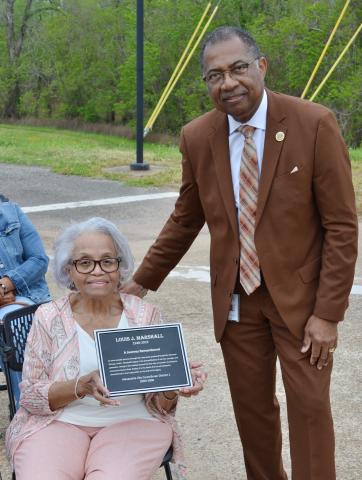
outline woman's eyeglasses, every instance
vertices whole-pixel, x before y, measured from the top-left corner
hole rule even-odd
[[[119,267],[121,261],[121,257],[111,258],[113,257],[108,257],[103,259],[99,260],[88,259],[86,258],[75,260],[71,262],[74,266],[77,272],[83,274],[87,274],[93,272],[98,264],[103,272],[107,273],[111,273],[117,271]]]

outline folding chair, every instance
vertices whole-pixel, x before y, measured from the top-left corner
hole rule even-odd
[[[33,318],[38,305],[32,305],[9,313],[4,316],[3,321],[0,325],[0,354],[3,358],[4,368],[9,400],[10,421],[16,413],[16,406],[14,398],[12,381],[10,375],[10,369],[17,371],[22,371],[25,347],[27,336],[30,330]],[[173,480],[170,466],[170,462],[173,452],[171,445],[169,449],[166,453],[160,467],[164,467],[167,480]],[[15,480],[15,475],[13,472],[13,480]]]
[[[10,420],[15,416],[16,408],[13,391],[14,389],[10,374],[10,369],[21,373],[22,370],[26,340],[32,324],[33,317],[38,305],[32,305],[8,313],[4,316],[3,321],[0,325],[0,341],[1,353],[4,365],[4,372],[6,380],[9,400]]]

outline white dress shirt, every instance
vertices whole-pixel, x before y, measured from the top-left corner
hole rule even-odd
[[[231,115],[228,115],[229,131],[229,147],[231,168],[233,188],[236,207],[239,208],[239,180],[241,156],[244,145],[244,135],[236,130],[241,126],[248,125],[256,128],[253,135],[253,139],[256,145],[258,165],[259,177],[261,172],[264,148],[266,125],[267,108],[268,102],[266,93],[264,89],[263,97],[258,109],[253,116],[247,123],[243,124],[234,119]]]

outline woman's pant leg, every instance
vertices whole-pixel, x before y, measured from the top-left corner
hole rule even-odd
[[[15,471],[17,480],[84,480],[84,466],[90,443],[90,435],[83,429],[73,425],[56,421],[53,422],[24,440],[17,449],[14,458]]]
[[[158,469],[166,452],[172,442],[172,429],[168,424],[155,420],[129,420],[100,429],[92,438],[86,463],[86,480],[149,480],[154,472]]]

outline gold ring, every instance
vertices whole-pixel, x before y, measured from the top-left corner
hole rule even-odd
[[[336,347],[332,347],[331,348],[330,347],[328,351],[330,352],[328,353],[334,353],[336,349]]]

